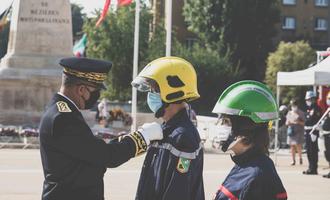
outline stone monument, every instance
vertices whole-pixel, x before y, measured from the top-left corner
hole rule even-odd
[[[54,92],[57,91],[60,85],[61,69],[58,64],[58,60],[62,57],[72,56],[72,29],[71,10],[69,0],[15,0],[13,4],[13,9],[10,28],[10,33],[7,54],[1,59],[0,68],[0,124],[37,124],[44,109],[47,103],[51,98]]]

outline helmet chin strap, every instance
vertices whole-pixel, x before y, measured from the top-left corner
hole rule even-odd
[[[234,141],[230,143],[230,145],[228,147],[227,151],[230,150],[232,151],[233,147],[244,139],[243,137],[236,137]]]
[[[162,107],[159,108],[155,114],[155,117],[158,118],[163,117],[165,113],[165,109],[169,106],[169,104],[162,101]]]
[[[233,147],[244,139],[244,135],[243,137],[241,136],[235,136],[232,134],[230,134],[228,138],[222,145],[221,150],[224,152],[226,152],[233,149]]]

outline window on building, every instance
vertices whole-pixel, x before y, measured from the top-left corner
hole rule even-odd
[[[328,28],[328,21],[326,19],[320,18],[316,18],[315,21],[315,30],[322,31],[327,30]]]
[[[328,0],[315,0],[315,5],[318,6],[328,6]]]
[[[283,5],[296,5],[296,0],[282,0]]]
[[[296,25],[296,22],[294,17],[284,17],[283,20],[282,28],[285,29],[291,29],[289,30],[295,29]]]

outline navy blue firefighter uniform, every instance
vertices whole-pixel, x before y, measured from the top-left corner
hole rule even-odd
[[[267,155],[257,152],[253,147],[241,155],[233,156],[232,159],[234,161],[235,165],[218,190],[214,199],[219,200],[286,200],[287,198],[287,194],[281,181],[277,173],[274,165],[271,159]]]
[[[193,124],[187,114],[186,109],[183,109],[177,113],[174,117],[162,125],[163,129],[164,139],[156,143],[151,144],[151,146],[148,151],[143,165],[136,196],[136,200],[205,200],[202,174],[203,170],[203,152],[198,131]]]

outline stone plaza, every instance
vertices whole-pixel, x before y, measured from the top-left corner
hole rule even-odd
[[[6,149],[0,149],[0,200],[33,200],[40,199],[42,188],[43,177],[39,150],[28,150]],[[330,170],[323,156],[320,153],[319,171],[319,175],[310,176],[302,175],[302,171],[307,168],[307,159],[304,153],[304,165],[290,166],[291,160],[288,150],[281,150],[277,157],[277,169],[287,190],[288,195],[288,199],[297,200],[330,200],[330,194],[329,189],[330,183],[330,179],[324,179],[321,175],[326,173]],[[105,199],[120,200],[130,200],[134,198],[141,167],[143,162],[144,156],[139,157],[131,160],[119,167],[114,169],[108,169],[105,175]],[[204,181],[205,195],[206,199],[212,199],[212,197],[231,168],[233,164],[228,154],[222,154],[211,152],[206,152],[204,162]],[[273,155],[270,156],[274,159]]]

